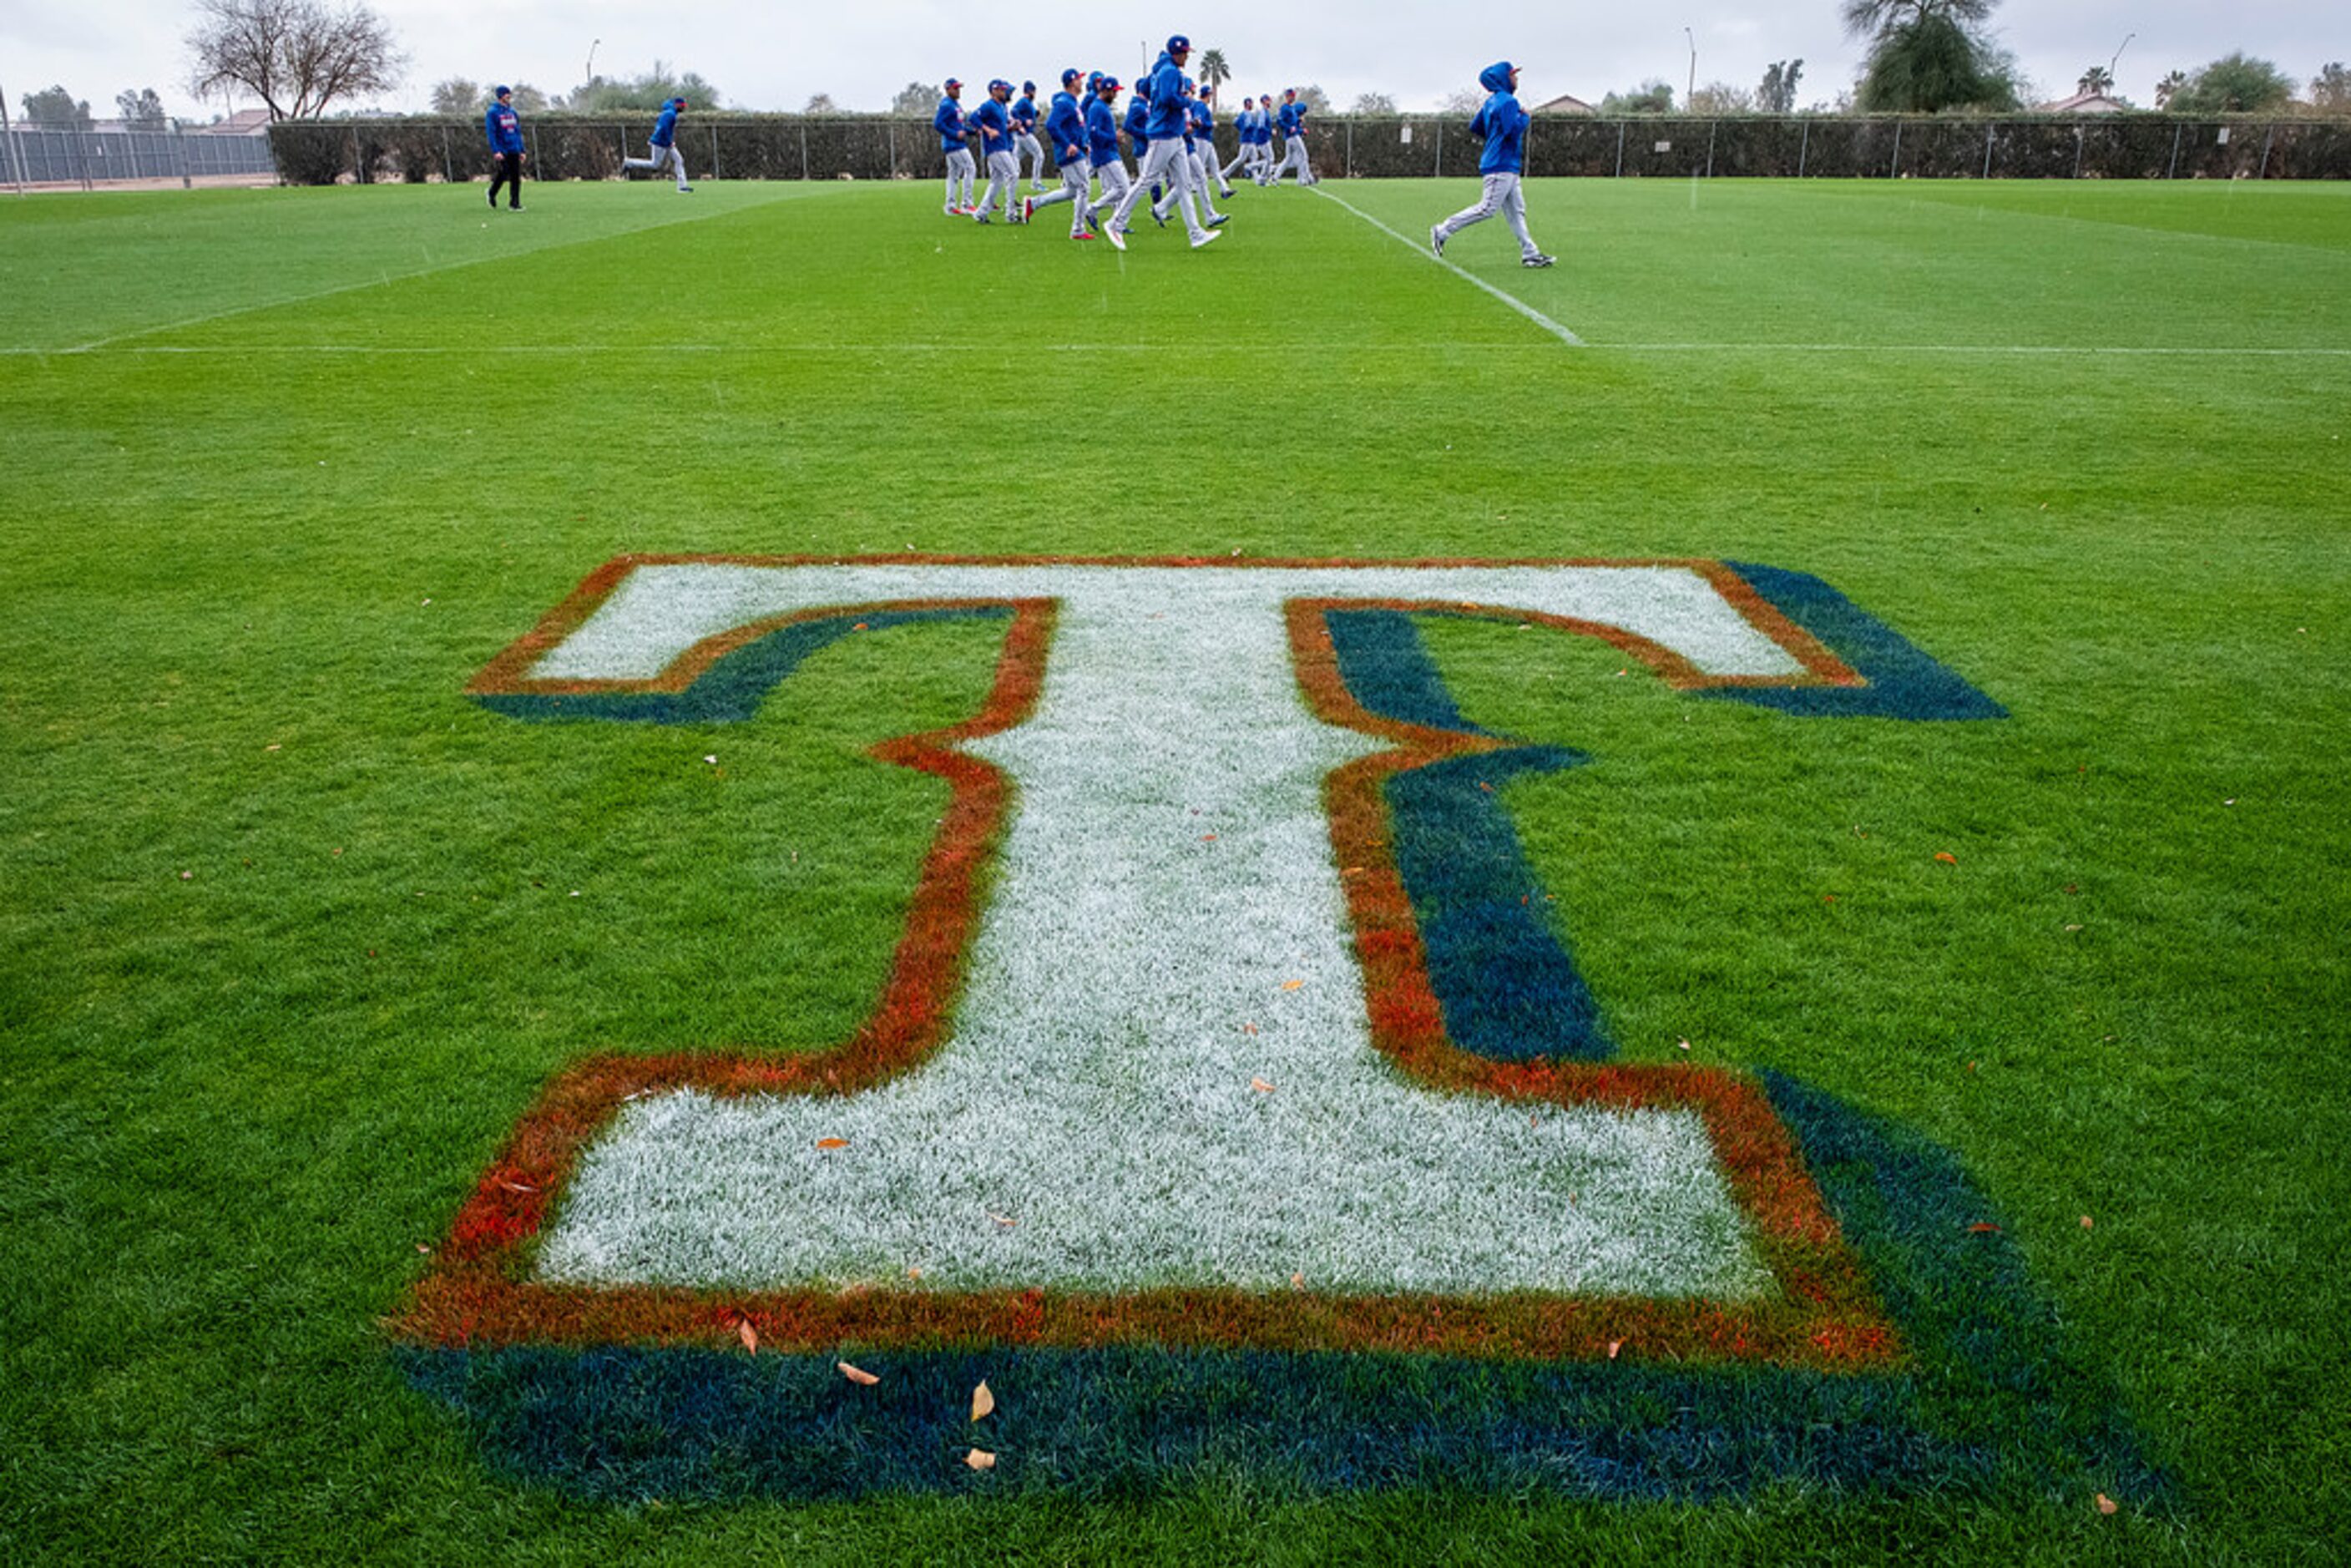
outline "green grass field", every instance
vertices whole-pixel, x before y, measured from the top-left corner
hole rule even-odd
[[[1225,239],[1198,256],[1146,225],[1123,256],[1062,235],[947,222],[932,186],[533,186],[519,217],[443,186],[0,201],[0,1554],[15,1560],[1533,1561],[2333,1561],[2351,1530],[2351,1099],[2341,1063],[2350,1014],[2351,191],[2329,186],[1536,183],[1529,207],[1555,270],[1522,271],[1499,223],[1457,236],[1446,259],[1566,330],[1571,343],[1429,258],[1419,238],[1473,187],[1407,181],[1239,193]],[[854,1503],[588,1501],[488,1465],[461,1422],[404,1382],[385,1329],[516,1122],[567,1062],[722,1040],[815,1050],[871,1009],[946,789],[864,748],[970,713],[987,687],[997,632],[945,622],[832,647],[737,727],[522,726],[466,699],[466,683],[600,564],[622,552],[1003,556],[1728,559],[1818,574],[2008,709],[1997,724],[1805,723],[1623,679],[1614,650],[1471,622],[1431,625],[1427,645],[1472,719],[1595,760],[1510,785],[1510,815],[1626,1060],[1780,1070],[1949,1150],[1997,1210],[2074,1364],[2112,1399],[2169,1487],[2103,1515],[2085,1484],[1890,1496],[1782,1484],[1722,1500],[1635,1502],[1409,1485],[1331,1494],[1216,1468],[1145,1495],[888,1496]]]

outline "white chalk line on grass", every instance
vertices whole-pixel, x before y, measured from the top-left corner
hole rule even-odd
[[[74,356],[90,353],[137,339],[185,329],[235,317],[307,302],[472,267],[532,256],[684,224],[701,222],[753,209],[731,206],[701,209],[608,234],[564,240],[492,256],[474,256],[399,272],[380,272],[376,277],[356,282],[245,304],[179,320],[130,329],[103,338],[59,349],[9,348],[0,352],[12,357]],[[799,192],[780,193],[755,205],[763,206],[805,194]]]
[[[1521,300],[1428,250],[1426,245],[1415,241],[1337,196],[1322,190],[1319,183],[1312,188],[1315,194],[1332,202],[1448,271],[1479,287],[1572,347],[1582,348],[1588,346],[1577,334]]]
[[[609,354],[701,355],[753,358],[778,355],[945,355],[990,351],[994,343],[898,341],[883,343],[793,342],[762,344],[703,342],[440,345],[336,344],[230,344],[96,346],[72,350],[0,347],[0,358],[120,355],[146,357],[303,355],[360,357],[554,357]],[[1578,345],[1594,353],[1659,354],[1766,354],[2201,359],[2351,359],[2351,347],[2220,347],[2096,345],[1741,342],[1582,342]],[[1293,356],[1301,351],[1355,354],[1539,351],[1531,344],[1455,340],[1437,342],[1332,345],[1289,341],[1223,345],[1220,352]],[[1071,343],[1024,343],[1021,352],[1075,353],[1165,353],[1162,342]]]

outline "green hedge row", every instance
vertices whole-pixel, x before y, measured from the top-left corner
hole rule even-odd
[[[2086,119],[1869,117],[1537,119],[1527,136],[1527,172],[1532,176],[1650,176],[2351,179],[2351,120],[2199,120],[2149,114]],[[926,122],[877,118],[818,120],[794,116],[727,116],[684,122],[678,142],[694,179],[940,179],[945,169],[938,141]],[[278,122],[269,132],[280,176],[289,183],[487,179],[491,162],[479,124],[437,119]],[[1475,172],[1479,149],[1462,121],[1429,117],[1325,120],[1311,131],[1309,154],[1317,172],[1353,177],[1465,177]],[[623,156],[643,156],[653,118],[541,117],[526,121],[529,173],[540,180],[615,178]],[[1220,157],[1229,162],[1236,149],[1230,126],[1218,131]]]

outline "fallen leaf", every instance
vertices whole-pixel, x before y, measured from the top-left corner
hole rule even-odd
[[[179,873],[179,879],[184,881],[193,880],[193,872],[184,870]]]
[[[2085,1231],[2094,1228],[2094,1220],[2090,1215],[2085,1214],[2081,1217],[2080,1225]]]
[[[977,1422],[990,1414],[996,1407],[996,1400],[986,1381],[982,1380],[974,1389],[971,1398],[971,1420]]]
[[[865,622],[859,622],[854,624],[852,630],[862,632],[869,629],[869,623]]]
[[[1833,904],[1836,902],[1836,896],[1833,894],[1827,894],[1823,895],[1823,902],[1826,904]]]
[[[1686,1038],[1677,1039],[1678,1049],[1686,1052],[1692,1049],[1690,1041]]]
[[[1250,1083],[1251,1088],[1259,1093],[1270,1093],[1275,1092],[1275,1085],[1261,1077],[1253,1077]]]
[[[997,1462],[997,1456],[991,1452],[972,1448],[967,1454],[965,1462],[968,1468],[978,1471],[992,1470]]]
[[[872,1386],[879,1383],[880,1377],[842,1360],[836,1363],[838,1371],[851,1383],[862,1386]]]
[[[747,1317],[738,1322],[738,1337],[748,1354],[757,1354],[758,1343],[758,1336],[753,1322]]]
[[[266,750],[269,752],[276,752],[281,749],[282,743],[277,744],[272,744],[266,747]]]
[[[1017,1223],[1014,1218],[990,1211],[987,1216],[992,1221],[1000,1227],[1008,1228],[1013,1228]]]
[[[1301,988],[1305,982],[1302,978],[1295,978],[1285,981],[1281,985],[1280,989],[1286,992],[1292,991]]]
[[[1987,1222],[1976,1222],[1968,1227],[1970,1234],[1979,1234],[1998,1233],[2001,1228],[1998,1225]]]
[[[838,1137],[827,1137],[817,1140],[815,1147],[821,1150],[830,1150],[848,1147],[848,1140]]]
[[[1291,1288],[1295,1291],[1302,1291],[1306,1285],[1301,1272],[1293,1272],[1290,1281]]]
[[[918,1266],[909,1266],[905,1271],[906,1278],[912,1281],[920,1281],[923,1277],[923,1270]]]
[[[2098,1493],[2096,1497],[2096,1508],[2101,1514],[2111,1516],[2117,1512],[2119,1504],[2104,1493]]]
[[[1206,842],[1212,842],[1217,841],[1218,835],[1212,833],[1208,833],[1201,835],[1201,841]]]
[[[1259,1027],[1253,1022],[1245,1022],[1241,1027],[1244,1032],[1252,1036],[1259,1034]]]
[[[1611,1340],[1607,1345],[1607,1357],[1612,1361],[1617,1358],[1623,1343],[1622,1340]]]
[[[1949,852],[1938,852],[1934,858],[1940,862],[1955,865],[1958,863],[1957,857]]]
[[[416,1251],[421,1255],[430,1255],[433,1249],[428,1244],[416,1244]]]

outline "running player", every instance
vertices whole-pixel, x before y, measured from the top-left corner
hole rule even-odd
[[[1119,148],[1119,120],[1113,105],[1123,86],[1113,77],[1098,74],[1091,78],[1092,89],[1085,110],[1088,154],[1092,173],[1102,182],[1102,195],[1085,208],[1085,216],[1090,230],[1102,210],[1115,208],[1127,193],[1131,183]]]
[[[1216,120],[1213,86],[1202,86],[1197,89],[1192,109],[1194,149],[1201,166],[1197,172],[1205,205],[1207,187],[1212,183],[1220,188],[1218,193],[1228,200],[1234,193],[1225,178],[1215,140]]]
[[[935,115],[935,130],[939,133],[946,168],[945,213],[951,216],[971,215],[976,163],[968,146],[970,134],[959,99],[963,83],[952,77],[945,83],[944,96]]]
[[[988,96],[973,111],[970,122],[981,140],[981,156],[989,181],[972,216],[978,225],[989,225],[991,212],[1001,204],[1008,222],[1021,221],[1011,193],[1019,183],[1017,156],[1013,150],[1013,129],[1008,108],[1012,91],[1009,82],[997,78],[988,83]]]
[[[1195,81],[1187,76],[1183,78],[1186,121],[1183,156],[1188,181],[1202,213],[1203,226],[1212,229],[1223,225],[1228,217],[1216,209],[1210,198],[1208,170],[1214,167],[1213,143],[1202,130],[1202,106]],[[1175,200],[1172,194],[1154,200],[1153,211],[1154,220],[1163,226]],[[1209,150],[1208,159],[1203,160],[1200,149],[1205,144]]]
[[[1034,99],[1038,89],[1033,82],[1023,82],[1020,98],[1011,105],[1010,115],[1014,128],[1014,148],[1019,162],[1026,171],[1030,192],[1043,192],[1046,188],[1043,183],[1044,149],[1036,133],[1040,116]]]
[[[1227,195],[1230,176],[1237,170],[1247,170],[1252,167],[1253,137],[1256,120],[1256,100],[1254,97],[1245,97],[1242,108],[1234,120],[1238,143],[1236,158],[1220,169],[1219,181],[1228,185]]]
[[[1196,214],[1184,141],[1186,118],[1183,68],[1192,52],[1188,38],[1179,34],[1170,37],[1148,83],[1147,154],[1145,163],[1117,208],[1104,232],[1113,248],[1123,251],[1129,215],[1148,184],[1160,183],[1172,192],[1174,204],[1183,215],[1192,248],[1198,250],[1222,235],[1202,225]]]
[[[1284,153],[1280,164],[1270,172],[1265,183],[1278,184],[1283,173],[1295,171],[1298,183],[1304,187],[1317,183],[1309,164],[1306,144],[1308,107],[1298,101],[1297,89],[1285,89],[1282,104],[1275,115],[1275,121],[1284,135]]]
[[[674,174],[679,193],[691,193],[684,160],[675,144],[676,121],[687,106],[685,98],[679,96],[665,101],[650,138],[651,157],[647,159],[623,159],[623,171],[641,170],[658,174],[666,172]]]
[[[1071,237],[1075,241],[1093,238],[1088,224],[1088,204],[1091,172],[1085,121],[1073,89],[1079,85],[1080,74],[1073,67],[1061,74],[1061,89],[1051,99],[1043,123],[1062,183],[1061,188],[1043,197],[1032,198],[1024,204],[1024,222],[1038,209],[1065,202],[1074,204]]]
[[[1500,213],[1520,246],[1522,266],[1535,268],[1552,267],[1555,258],[1541,252],[1530,235],[1520,185],[1523,164],[1522,138],[1531,118],[1514,96],[1520,68],[1504,60],[1489,67],[1480,74],[1479,82],[1490,94],[1470,122],[1471,134],[1484,142],[1479,166],[1483,183],[1480,202],[1437,224],[1430,232],[1431,251],[1441,259],[1447,241],[1461,229]]]

